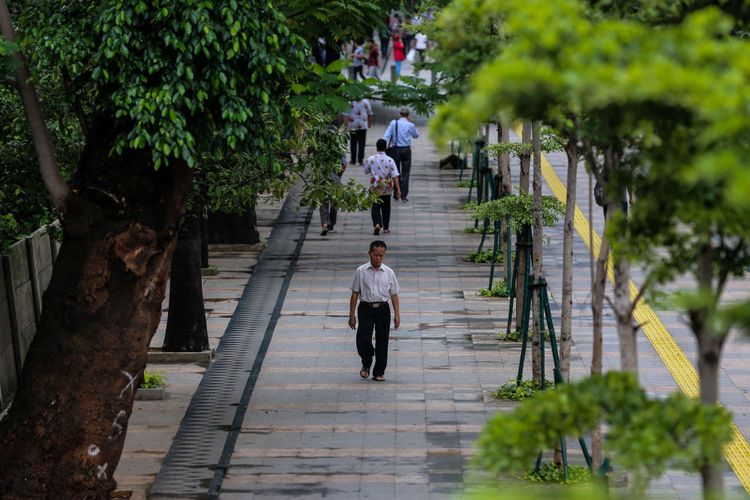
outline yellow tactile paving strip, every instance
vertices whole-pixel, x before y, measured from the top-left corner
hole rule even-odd
[[[641,299],[634,311],[634,317],[683,392],[690,397],[699,397],[699,386],[697,372],[681,348],[649,305]],[[750,494],[750,445],[736,425],[732,422],[732,439],[724,448],[724,455],[746,491]],[[590,241],[589,237],[590,225],[580,208],[576,205],[574,219],[574,225],[582,240],[597,259],[601,242],[600,236],[595,231],[591,231],[592,237]],[[542,174],[554,195],[565,204],[567,193],[566,188],[546,158],[542,155]],[[631,299],[637,295],[637,288],[631,280],[630,285]],[[614,282],[611,258],[608,270],[609,280]],[[520,127],[516,126],[515,131],[520,138],[521,132]]]

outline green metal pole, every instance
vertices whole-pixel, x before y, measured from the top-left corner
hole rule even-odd
[[[517,276],[519,264],[519,257],[521,253],[519,250],[520,243],[518,237],[516,239],[516,254],[514,260],[512,275],[510,279],[511,286],[509,291],[510,293],[510,299],[508,316],[507,323],[506,335],[509,335],[513,316],[515,297],[515,292],[517,284]]]
[[[517,376],[517,385],[520,385],[522,381],[523,371],[528,340],[529,319],[531,310],[530,311],[531,294],[529,272],[530,263],[528,261],[525,271],[523,298],[522,323],[521,327],[522,331],[522,348],[519,365]]]
[[[491,265],[489,283],[489,288],[491,291],[493,284],[494,275],[495,267],[495,263],[498,252],[500,226],[499,222],[495,222],[495,229],[494,233],[493,246],[491,260]]]

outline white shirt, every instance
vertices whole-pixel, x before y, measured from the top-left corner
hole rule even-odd
[[[427,42],[428,38],[426,34],[421,33],[417,33],[415,36],[415,49],[420,50],[426,50],[427,48]]]
[[[368,129],[368,116],[372,116],[373,112],[371,104],[368,99],[360,99],[362,100],[352,102],[350,111],[348,114],[349,119],[348,128],[350,130],[355,130]]]
[[[400,289],[395,274],[391,268],[383,264],[376,270],[369,262],[358,267],[355,273],[353,283],[351,288],[353,292],[358,293],[361,301],[368,302],[387,302],[392,295],[397,295]]]
[[[370,176],[369,190],[376,191],[382,196],[391,194],[393,189],[393,178],[400,175],[394,160],[381,151],[367,158],[364,165],[364,172]]]

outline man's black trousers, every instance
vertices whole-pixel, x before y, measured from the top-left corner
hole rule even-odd
[[[356,340],[358,353],[362,359],[362,367],[369,370],[372,364],[373,354],[375,358],[375,364],[372,370],[372,376],[383,376],[387,365],[388,347],[390,323],[390,308],[388,303],[380,303],[379,308],[360,302],[358,308],[358,324]],[[375,347],[373,348],[372,341],[373,327],[375,331]]]
[[[358,163],[363,164],[364,160],[365,148],[367,129],[350,130],[350,163]]]
[[[373,226],[379,225],[384,229],[389,229],[389,225],[391,209],[391,204],[390,195],[380,195],[381,203],[372,204],[371,211],[371,215]]]
[[[407,146],[405,147],[397,147],[396,149],[397,153],[394,158],[400,175],[399,179],[402,199],[407,197],[409,192],[409,182],[412,158],[411,148]]]

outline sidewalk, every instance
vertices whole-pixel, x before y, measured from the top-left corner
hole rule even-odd
[[[353,269],[366,261],[369,242],[374,239],[369,213],[340,214],[335,233],[320,237],[317,211],[313,214],[258,376],[230,451],[225,446],[226,474],[218,484],[221,498],[449,498],[462,490],[467,480],[467,463],[482,425],[497,411],[506,411],[515,405],[492,400],[487,394],[516,375],[520,345],[496,340],[507,316],[507,300],[481,298],[476,292],[487,285],[488,266],[463,262],[463,257],[478,246],[479,237],[462,231],[470,225],[467,215],[458,209],[468,190],[455,188],[456,171],[437,169],[439,155],[428,138],[424,120],[417,120],[422,138],[415,141],[409,203],[393,203],[391,234],[378,236],[389,244],[385,262],[396,271],[401,287],[402,327],[392,332],[385,383],[360,379],[353,331],[346,326]],[[137,403],[128,434],[125,453],[116,476],[121,488],[142,491],[151,483],[203,372],[201,368],[185,366],[167,374],[174,401]],[[576,250],[574,341],[572,371],[575,378],[587,375],[590,356],[590,320],[587,250],[577,238]],[[652,394],[664,395],[677,387],[648,341],[639,342],[643,383]],[[559,321],[560,267],[562,223],[546,231],[545,270],[553,301],[553,316]],[[653,485],[651,492],[661,498],[699,498],[699,477],[671,472]],[[609,315],[605,320],[605,368],[617,368],[620,359],[613,323]],[[238,282],[224,283],[220,272],[214,285],[232,301],[239,295]],[[190,465],[194,476],[213,475],[217,463],[196,462]],[[367,154],[373,154],[375,141],[381,137],[387,123],[378,123],[367,137]],[[729,494],[745,495],[733,473],[727,470],[726,483]],[[360,166],[350,165],[345,175],[366,183]],[[742,377],[744,369],[730,364],[725,369],[734,377]],[[380,121],[392,114],[377,108],[376,116]],[[196,487],[207,493],[209,483],[196,480]],[[561,159],[550,158],[559,175]],[[217,328],[228,319],[224,316],[211,323]],[[246,377],[249,369],[236,372],[236,377]],[[193,404],[213,405],[210,398]],[[745,433],[749,429],[736,418]],[[579,460],[571,448],[572,461]]]

